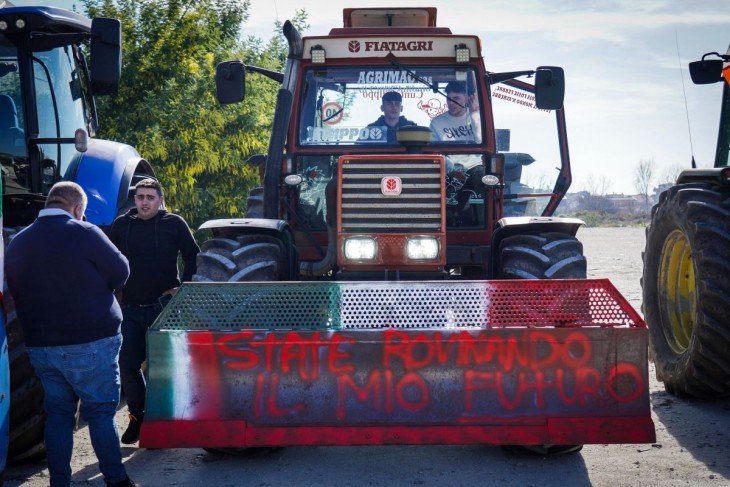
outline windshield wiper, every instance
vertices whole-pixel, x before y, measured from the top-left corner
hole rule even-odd
[[[395,55],[390,51],[385,57],[391,65],[400,71],[404,71],[415,80],[423,84],[432,90],[432,92],[440,94],[457,105],[463,108],[467,107],[460,103],[446,94],[446,93],[439,89],[437,83],[431,83],[426,79],[421,77],[414,72],[400,64]]]
[[[439,90],[437,84],[433,84],[424,78],[421,77],[414,72],[400,64],[395,55],[390,51],[385,57],[391,65],[400,71],[404,71],[414,79],[420,82],[431,89],[435,93],[439,93],[445,96],[447,96]]]

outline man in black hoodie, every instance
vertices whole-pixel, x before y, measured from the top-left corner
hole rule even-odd
[[[393,144],[398,143],[396,135],[397,129],[400,127],[417,125],[401,115],[402,111],[402,95],[395,91],[389,91],[384,94],[382,98],[381,111],[384,113],[376,121],[368,125],[368,127],[384,127],[387,133],[387,144]]]
[[[190,281],[196,270],[196,256],[200,250],[183,218],[164,210],[164,197],[159,181],[149,178],[141,181],[135,186],[135,207],[115,220],[110,231],[110,239],[129,260],[130,268],[130,277],[122,289],[121,297],[123,317],[122,330],[123,341],[119,359],[121,382],[127,401],[130,422],[120,441],[125,444],[132,444],[138,441],[144,414],[146,384],[141,366],[146,357],[146,332],[162,310],[164,303],[175,294],[182,281]],[[180,279],[177,263],[179,253],[185,265]]]

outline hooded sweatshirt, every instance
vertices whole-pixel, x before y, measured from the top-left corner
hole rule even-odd
[[[127,258],[130,265],[130,276],[123,288],[122,297],[123,304],[142,305],[155,304],[164,291],[179,286],[182,281],[190,281],[196,270],[196,256],[200,250],[185,220],[179,216],[161,209],[154,218],[144,220],[138,217],[136,207],[115,219],[110,231],[110,239]],[[179,277],[177,262],[179,252],[182,256],[184,266],[182,278]]]

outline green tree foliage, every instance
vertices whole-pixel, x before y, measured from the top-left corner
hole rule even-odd
[[[118,96],[98,99],[101,137],[125,142],[135,147],[153,166],[165,189],[168,204],[194,227],[207,219],[240,216],[244,214],[249,187],[258,185],[259,173],[244,163],[249,156],[267,151],[277,88],[277,84],[260,76],[247,76],[247,101],[231,106],[220,106],[215,97],[215,70],[218,63],[227,59],[240,58],[246,63],[281,71],[286,57],[285,44],[278,35],[266,42],[254,37],[240,38],[240,27],[248,18],[250,0],[83,0],[88,16],[104,16],[121,19],[123,32],[123,64],[121,85]],[[303,26],[307,15],[301,12],[296,24]]]

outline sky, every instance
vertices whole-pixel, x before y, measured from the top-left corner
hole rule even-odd
[[[730,8],[726,0],[488,0],[393,0],[378,2],[355,0],[334,4],[320,0],[250,0],[250,16],[241,29],[243,34],[268,39],[274,35],[274,23],[292,18],[297,10],[305,6],[310,26],[302,35],[321,35],[342,24],[342,8],[371,6],[436,7],[438,25],[451,28],[454,33],[480,36],[487,70],[496,72],[529,69],[544,65],[562,66],[565,70],[566,82],[565,108],[573,176],[571,192],[606,187],[609,193],[635,194],[636,167],[641,160],[654,160],[654,184],[668,181],[679,167],[689,167],[693,154],[699,167],[712,167],[719,119],[720,84],[697,86],[692,83],[686,65],[711,51],[725,53],[730,43]],[[74,0],[46,0],[46,4],[68,8],[74,4]],[[17,5],[38,4],[30,0],[10,0]]]

